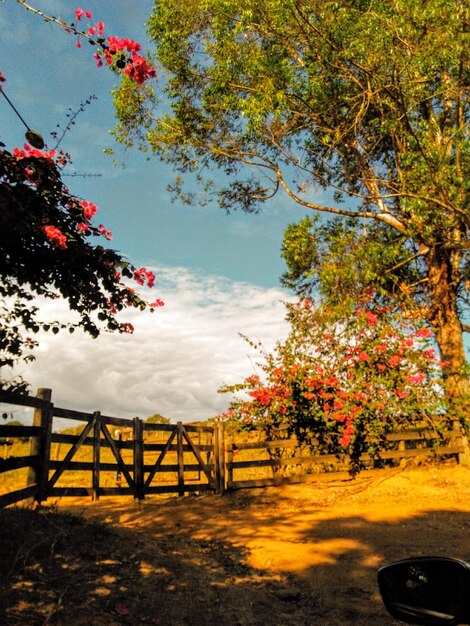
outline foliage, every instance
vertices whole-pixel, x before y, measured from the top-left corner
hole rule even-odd
[[[155,276],[145,268],[136,269],[115,251],[93,241],[99,237],[110,238],[111,234],[103,225],[94,226],[91,221],[98,208],[92,203],[80,200],[71,194],[61,179],[61,170],[67,159],[67,155],[41,151],[26,145],[24,150],[15,149],[13,153],[0,149],[0,332],[0,367],[12,367],[19,360],[27,361],[31,359],[30,350],[38,344],[33,337],[40,329],[56,333],[67,327],[71,332],[78,326],[95,338],[103,328],[110,331],[132,332],[132,325],[119,323],[116,313],[129,306],[145,310],[147,303],[135,293],[134,289],[124,283],[122,277],[133,278],[140,284],[154,285]],[[41,322],[37,319],[38,309],[32,302],[36,296],[66,299],[70,309],[78,314],[78,321],[73,323]],[[3,380],[3,389],[25,390],[26,386],[21,380],[9,381]],[[157,300],[150,308],[163,304]]]
[[[144,420],[146,424],[170,424],[171,420],[157,413],[151,416]]]
[[[139,105],[138,142],[144,129],[149,147],[178,170],[174,191],[184,193],[183,177],[200,178],[222,207],[256,211],[281,189],[301,207],[321,212],[326,217],[352,218],[369,230],[362,249],[366,255],[376,234],[387,249],[374,267],[388,272],[395,289],[402,290],[435,334],[442,358],[450,363],[444,370],[446,393],[470,394],[462,332],[468,305],[469,255],[469,87],[468,30],[470,7],[459,0],[412,0],[352,2],[348,0],[192,0],[163,0],[156,3],[148,26],[159,60],[168,76],[166,91],[170,104],[157,118],[151,101],[146,117]],[[118,101],[119,132],[123,141],[131,142],[136,129],[132,122],[132,102],[123,97]],[[404,269],[408,259],[411,268],[404,284],[393,281],[398,263]],[[196,193],[183,194],[188,202],[196,201]],[[418,272],[417,281],[407,280]]]
[[[414,263],[410,262],[411,253],[406,244],[405,237],[377,223],[361,225],[351,218],[345,220],[335,219],[322,224],[318,216],[308,217],[288,226],[284,235],[282,254],[288,268],[281,278],[281,283],[299,295],[305,297],[319,296],[327,303],[333,306],[339,303],[341,307],[347,298],[352,305],[366,292],[372,293],[377,306],[396,304],[407,314],[416,317],[422,317],[419,304],[424,302],[424,296],[418,297],[417,290],[424,289],[423,285],[415,287],[415,297],[410,299],[410,284],[418,283],[423,271],[421,256],[417,256]]]
[[[287,317],[292,329],[285,342],[278,343],[273,353],[262,352],[263,360],[259,365],[263,374],[250,376],[241,384],[222,388],[223,392],[237,393],[244,392],[244,397],[235,397],[224,418],[237,421],[245,428],[260,428],[270,440],[286,437],[296,436],[300,444],[310,446],[318,453],[350,452],[356,467],[363,452],[375,453],[387,434],[414,425],[424,425],[440,429],[444,423],[442,394],[440,384],[440,364],[430,341],[431,331],[406,321],[384,309],[376,309],[368,302],[341,312],[327,306],[315,307],[308,300],[296,305],[287,305]]]

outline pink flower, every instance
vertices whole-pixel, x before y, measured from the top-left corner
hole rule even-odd
[[[112,231],[108,230],[103,226],[105,225],[100,224],[98,228],[100,234],[105,237],[108,241],[111,241],[112,239]]]
[[[103,22],[98,22],[96,25],[97,31],[99,36],[101,36],[103,34],[105,25],[104,24]]]
[[[154,301],[154,302],[149,305],[151,308],[155,308],[162,307],[164,306],[164,302],[162,300],[158,299]]]
[[[134,279],[138,284],[143,285],[147,282],[147,287],[153,287],[155,284],[155,275],[144,267],[134,272]]]
[[[86,219],[88,220],[92,218],[94,216],[98,209],[98,207],[94,204],[90,202],[86,201],[81,201],[80,205],[83,209],[83,213]]]
[[[92,36],[94,36],[96,33],[96,27],[89,27],[88,30],[88,34]]]
[[[61,232],[59,228],[50,225],[48,226],[44,226],[43,230],[50,241],[58,247],[58,248],[63,249],[67,249],[67,240],[65,235]]]
[[[77,8],[75,11],[75,15],[77,20],[80,21],[83,16],[85,13],[83,9],[81,8]]]
[[[82,47],[82,43],[78,40],[75,42],[75,46],[78,48],[81,48]]]
[[[87,19],[91,19],[92,17],[92,13],[90,11],[86,11],[85,14],[85,16]]]
[[[415,375],[411,375],[411,374],[407,376],[407,381],[412,384],[418,384],[422,382],[425,378],[425,376],[423,373],[419,373]]]

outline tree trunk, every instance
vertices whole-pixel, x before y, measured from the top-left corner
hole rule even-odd
[[[463,331],[458,312],[456,293],[452,273],[452,265],[448,253],[440,247],[434,247],[429,253],[427,260],[429,283],[429,289],[431,300],[430,314],[428,319],[435,333],[441,359],[444,363],[443,372],[444,391],[451,413],[457,413],[459,418],[466,419],[470,409],[470,383],[468,375],[463,336]]]

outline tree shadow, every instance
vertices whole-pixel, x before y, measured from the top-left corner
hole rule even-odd
[[[50,511],[40,512],[12,509],[0,511],[0,553],[4,575],[1,589],[0,620],[1,624],[52,624],[112,626],[124,625],[285,626],[360,624],[366,626],[399,624],[384,611],[377,588],[376,573],[380,565],[402,558],[431,554],[470,558],[470,518],[464,511],[442,509],[422,511],[413,515],[397,512],[393,520],[375,519],[364,514],[334,514],[330,508],[313,501],[301,504],[295,491],[283,490],[283,508],[276,507],[273,492],[258,490],[216,496],[146,501],[140,506],[126,499],[104,499],[90,505],[70,504],[66,507],[81,517]]]

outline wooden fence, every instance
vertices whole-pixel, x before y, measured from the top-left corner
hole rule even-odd
[[[29,440],[23,447],[27,453],[7,457],[8,448],[4,447],[4,458],[0,460],[0,474],[4,479],[4,489],[0,490],[0,507],[30,498],[40,502],[54,496],[90,496],[96,499],[103,495],[130,495],[140,500],[151,494],[179,494],[209,491],[220,494],[226,490],[300,482],[325,476],[339,477],[348,472],[350,461],[347,456],[327,455],[312,455],[311,450],[302,450],[295,441],[250,441],[226,437],[223,423],[206,426],[194,424],[149,424],[136,417],[132,420],[102,415],[99,411],[87,413],[56,407],[51,401],[51,390],[40,388],[36,397],[0,393],[0,403],[34,408],[33,426],[6,425],[0,426],[0,441]],[[456,457],[462,464],[470,461],[469,446],[459,424],[455,423],[453,429],[440,438],[432,431],[423,429],[389,435],[384,449],[373,455],[362,455],[361,461],[365,467],[375,468],[398,463],[401,459],[431,457]],[[74,434],[56,433],[53,428],[55,417],[85,423]],[[18,489],[18,480],[12,480],[10,489],[5,478],[20,471],[24,473],[24,488]]]

